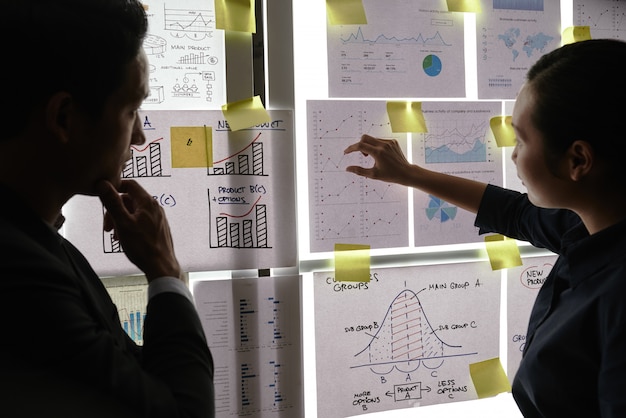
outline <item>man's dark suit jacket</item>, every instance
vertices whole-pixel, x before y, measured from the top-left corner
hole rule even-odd
[[[153,296],[148,303],[144,327],[143,346],[137,346],[121,327],[116,307],[99,278],[79,251],[31,211],[10,190],[0,187],[0,417],[82,417],[214,417],[213,360],[197,313],[192,302],[184,296],[176,293],[163,293]]]

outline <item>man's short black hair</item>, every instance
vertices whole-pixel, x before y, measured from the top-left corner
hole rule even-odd
[[[19,134],[28,122],[35,107],[42,104],[53,94],[60,91],[68,91],[89,112],[96,116],[111,93],[123,84],[127,65],[139,52],[148,29],[146,13],[139,0],[0,0],[3,22],[0,26],[0,37],[3,41],[4,58],[0,78],[3,82],[1,96],[2,107],[0,122],[3,127],[0,140],[11,138]]]

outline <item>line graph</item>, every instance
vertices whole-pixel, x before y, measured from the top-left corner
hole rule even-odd
[[[408,198],[406,190],[400,186],[355,175],[346,171],[346,167],[351,165],[368,166],[372,164],[371,158],[357,153],[344,154],[343,150],[350,144],[356,142],[363,133],[378,137],[395,138],[406,145],[406,135],[392,134],[384,102],[360,102],[356,101],[340,102],[325,101],[321,102],[313,101],[308,103],[309,131],[309,200],[311,215],[311,251],[330,251],[335,243],[348,241],[367,242],[374,247],[400,246],[408,244]]]
[[[626,39],[626,4],[618,1],[601,0],[597,0],[593,2],[576,0],[574,3],[574,17],[576,26],[589,26],[593,38],[607,38]]]
[[[502,152],[496,145],[489,123],[492,117],[502,114],[501,104],[497,102],[450,102],[424,102],[422,108],[428,132],[413,135],[412,161],[417,165],[429,167],[435,171],[446,173],[491,184],[503,185]],[[425,193],[413,192],[414,246],[441,245],[466,242],[476,242],[481,240],[473,221],[474,215],[445,201]]]
[[[426,163],[471,162],[482,162],[486,161],[486,157],[485,137],[487,126],[487,121],[483,121],[477,124],[471,123],[469,127],[455,127],[451,129],[443,129],[440,133],[430,134],[426,134],[424,139],[426,156]]]
[[[212,37],[213,30],[215,29],[215,19],[214,12],[210,10],[178,9],[169,9],[164,6],[164,29],[170,32],[174,38],[179,38],[186,37],[193,40],[201,40],[207,37]]]
[[[419,45],[424,46],[428,45],[443,46],[451,46],[451,44],[445,41],[439,31],[436,31],[434,35],[429,37],[425,36],[421,33],[417,34],[417,36],[401,37],[392,35],[390,36],[383,34],[374,35],[370,40],[364,36],[362,27],[359,27],[356,32],[350,33],[345,37],[340,38],[344,44],[351,43],[383,44],[391,44],[398,45],[402,44],[407,45]]]
[[[333,97],[378,97],[382,98],[397,97],[439,97],[443,94],[449,97],[465,97],[465,78],[460,70],[464,67],[464,22],[461,15],[441,10],[430,9],[414,7],[406,0],[390,0],[386,2],[371,2],[366,6],[367,25],[332,25],[328,27],[327,40],[329,95]]]
[[[240,215],[231,214],[226,212],[220,212],[219,215],[222,216],[226,216],[232,218],[244,218],[249,216],[252,212],[260,200],[262,196],[259,196],[256,200],[251,206],[250,210]]]
[[[443,123],[433,123],[429,124],[429,132],[423,135],[423,143],[425,159],[426,164],[449,163],[460,163],[487,162],[489,157],[487,152],[486,137],[488,126],[488,119],[478,119],[480,120],[461,121],[446,121]]]

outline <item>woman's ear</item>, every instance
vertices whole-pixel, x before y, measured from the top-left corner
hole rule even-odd
[[[575,140],[570,146],[567,152],[569,175],[573,181],[579,181],[589,174],[589,173],[593,167],[594,161],[594,154],[593,149],[587,141],[581,140]]]
[[[70,132],[72,113],[72,97],[68,92],[60,91],[51,96],[48,101],[45,110],[46,111],[45,120],[47,129],[55,135],[61,143],[67,143],[70,138]]]

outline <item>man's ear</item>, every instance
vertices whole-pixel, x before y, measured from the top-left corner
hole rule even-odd
[[[568,164],[570,178],[574,181],[578,181],[587,176],[593,167],[595,155],[591,146],[587,141],[581,140],[575,140],[570,146],[567,152]]]
[[[67,143],[70,138],[70,133],[72,113],[72,96],[66,92],[60,91],[51,96],[47,102],[45,119],[48,130],[55,134],[55,135],[61,143]]]

